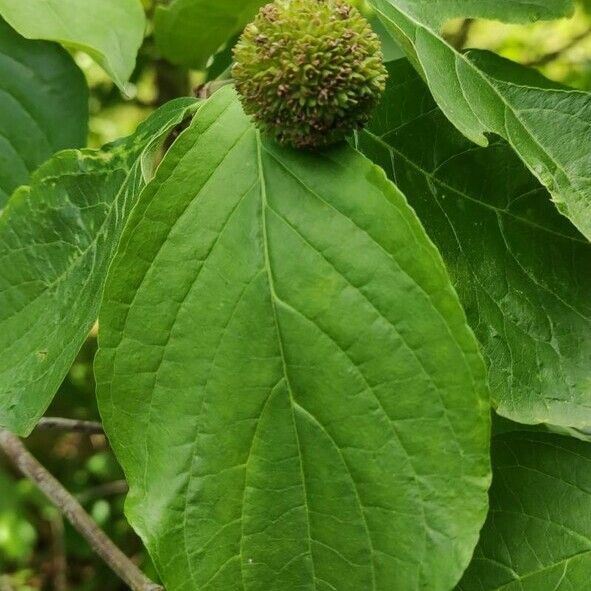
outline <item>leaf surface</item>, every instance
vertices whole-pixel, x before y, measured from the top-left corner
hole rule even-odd
[[[123,89],[134,68],[137,52],[143,41],[145,25],[144,11],[140,0],[0,0],[0,15],[17,31],[26,38],[55,41],[73,49],[81,50],[89,54],[112,78],[117,85]]]
[[[529,433],[511,433],[493,437],[493,485],[491,491],[491,508],[472,562],[456,591],[578,591],[588,588],[591,569],[591,444],[556,435]]]
[[[487,134],[493,133],[505,138],[528,167],[549,190],[558,209],[572,221],[587,238],[591,238],[591,101],[590,93],[566,89],[550,82],[534,71],[484,51],[472,50],[460,55],[438,35],[439,26],[448,18],[463,15],[522,21],[530,15],[540,18],[558,17],[569,9],[571,2],[524,2],[517,0],[460,2],[456,0],[428,3],[417,0],[370,0],[388,31],[396,38],[426,82],[443,112],[465,136],[480,145],[487,145]]]
[[[231,37],[240,32],[254,16],[259,7],[267,3],[266,0],[228,0],[213,2],[209,0],[173,0],[170,4],[158,6],[155,15],[155,36],[158,47],[164,56],[172,62],[199,69],[205,68],[209,58]]]
[[[88,93],[84,77],[66,51],[53,43],[25,40],[0,18],[0,210],[10,195],[19,186],[28,182],[31,172],[55,152],[67,148],[82,147],[86,141],[88,118]]]
[[[111,270],[100,317],[100,347],[96,365],[99,403],[104,424],[131,486],[126,513],[150,550],[168,590],[245,590],[314,589],[328,591],[451,589],[468,563],[487,504],[489,415],[483,363],[440,259],[403,197],[378,168],[346,144],[318,154],[291,151],[261,139],[241,109],[233,90],[227,87],[214,94],[168,154],[134,210]]]
[[[548,423],[564,427],[585,428],[591,424],[591,245],[552,206],[545,190],[527,170],[504,141],[496,139],[488,149],[475,146],[457,132],[434,103],[424,84],[406,61],[389,64],[390,78],[386,96],[369,130],[359,135],[359,148],[383,167],[405,194],[443,256],[470,322],[480,342],[488,364],[491,395],[500,414],[522,423]]]
[[[102,151],[86,150],[71,150],[58,153],[33,174],[30,186],[16,190],[0,217],[0,426],[26,436],[48,406],[97,317],[105,277],[123,225],[138,193],[151,173],[152,154],[159,138],[180,121],[195,104],[193,99],[179,99],[156,112],[128,139]]]

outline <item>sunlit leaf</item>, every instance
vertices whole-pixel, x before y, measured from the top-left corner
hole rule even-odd
[[[293,152],[261,139],[241,109],[233,90],[228,86],[214,95],[171,149],[134,209],[110,272],[100,317],[99,352],[96,368],[100,409],[109,438],[129,480],[128,516],[150,550],[168,591],[220,589],[270,591],[281,589],[447,591],[457,582],[471,555],[485,513],[488,472],[489,413],[483,363],[440,259],[404,198],[379,169],[346,144],[321,153]]]

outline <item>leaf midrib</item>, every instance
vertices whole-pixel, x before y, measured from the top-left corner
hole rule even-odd
[[[310,515],[301,447],[295,416],[295,401],[291,384],[289,379],[282,337],[277,313],[276,304],[277,297],[271,267],[269,251],[269,241],[267,227],[267,217],[266,212],[268,207],[267,200],[266,184],[262,159],[262,143],[259,131],[257,129],[255,137],[257,153],[257,162],[260,185],[262,234],[264,257],[264,264],[269,287],[273,319],[282,366],[283,374],[290,399],[290,407],[294,433],[298,450],[298,456],[305,508],[308,536],[308,548],[310,560],[312,567],[313,588],[317,591],[317,580],[315,563],[312,548],[312,541]]]

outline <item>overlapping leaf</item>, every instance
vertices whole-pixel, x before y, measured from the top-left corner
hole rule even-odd
[[[587,238],[591,237],[591,94],[565,89],[552,84],[537,73],[489,53],[475,50],[460,55],[437,34],[441,23],[448,18],[463,15],[515,20],[557,17],[569,10],[572,3],[566,0],[532,2],[519,0],[463,1],[451,0],[434,3],[417,0],[369,0],[387,29],[399,42],[417,69],[427,82],[441,109],[461,132],[476,143],[487,145],[485,134],[494,133],[504,137],[530,169],[549,190],[559,210],[571,220]]]
[[[472,562],[456,591],[581,591],[588,588],[591,569],[591,444],[560,436],[534,433],[510,433],[493,437],[493,485],[491,491],[491,508]]]
[[[267,0],[228,0],[213,2],[209,0],[174,0],[168,5],[158,6],[155,16],[155,35],[158,46],[163,55],[172,62],[196,68],[203,68],[211,56],[233,35],[238,33],[254,16],[258,8],[267,3]]]
[[[384,168],[406,194],[430,236],[440,249],[474,330],[488,361],[491,391],[499,413],[520,422],[531,423],[545,422],[565,427],[585,428],[591,425],[591,246],[552,206],[545,191],[502,140],[495,140],[488,149],[473,145],[454,129],[436,106],[423,83],[407,62],[401,61],[389,66],[390,80],[386,98],[370,129],[359,136],[360,148]]]
[[[0,15],[17,31],[26,38],[56,41],[70,48],[82,50],[89,54],[112,78],[120,87],[124,87],[134,68],[137,52],[144,38],[145,18],[141,0],[0,0]]]
[[[85,145],[88,119],[88,93],[83,76],[69,55],[60,47],[52,43],[26,40],[10,28],[4,21],[0,18],[0,210],[14,189],[28,182],[31,172],[55,152],[67,148],[76,148]]]
[[[243,113],[232,89],[216,92],[172,148],[134,209],[110,272],[100,317],[99,351],[96,367],[100,408],[107,432],[129,481],[128,517],[148,546],[168,590],[250,590],[448,590],[456,583],[470,557],[486,507],[489,425],[483,363],[440,259],[405,200],[379,169],[346,144],[322,153],[293,152],[262,140]]]
[[[47,407],[96,319],[106,273],[122,227],[139,191],[151,174],[152,152],[159,138],[183,118],[186,112],[194,107],[194,99],[179,99],[156,112],[128,139],[103,151],[65,151],[57,154],[34,173],[30,187],[21,188],[12,196],[0,219],[0,427],[27,435]]]

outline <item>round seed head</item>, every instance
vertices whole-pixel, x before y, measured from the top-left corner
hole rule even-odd
[[[349,133],[364,126],[384,91],[387,77],[380,42],[367,21],[358,11],[344,0],[276,0],[261,9],[253,22],[247,26],[234,51],[233,75],[245,112],[253,118],[258,127],[281,143],[300,148],[322,147],[340,141]]]

